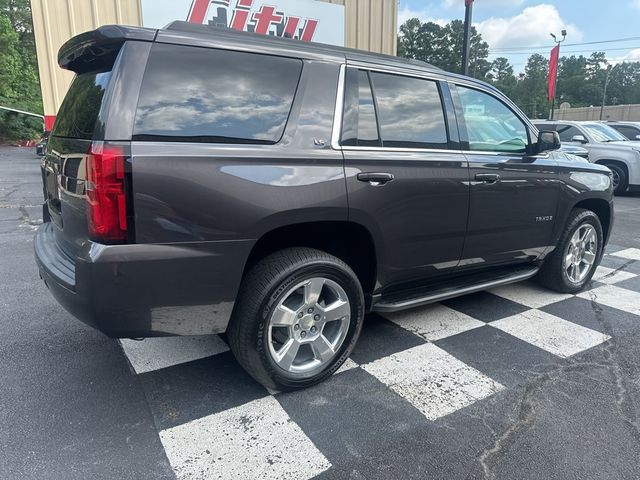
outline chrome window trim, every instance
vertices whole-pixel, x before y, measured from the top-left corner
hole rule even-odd
[[[344,98],[346,75],[346,68],[363,69],[372,72],[379,72],[412,77],[434,81],[444,81],[454,86],[459,85],[479,90],[498,99],[501,103],[506,103],[509,109],[524,123],[525,127],[536,127],[529,120],[513,110],[514,104],[505,96],[499,92],[495,92],[476,82],[452,77],[413,70],[406,70],[395,67],[376,66],[363,62],[351,61],[340,65],[337,93],[335,105],[334,118],[331,140],[331,149],[341,151],[375,151],[398,152],[439,153],[452,153],[461,154],[465,153],[496,156],[501,155],[526,155],[521,153],[517,153],[488,151],[484,152],[459,149],[436,149],[414,148],[382,147],[352,146],[341,146],[340,139],[343,121]]]
[[[342,64],[340,67],[334,114],[334,119],[331,140],[331,147],[335,150],[342,150],[343,147],[340,144],[340,137],[342,129],[344,101],[345,82],[346,70],[346,64]]]

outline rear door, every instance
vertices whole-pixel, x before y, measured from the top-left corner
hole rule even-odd
[[[364,68],[347,67],[346,71],[344,111],[340,147],[344,153],[350,219],[367,227],[374,237],[378,252],[379,280],[386,286],[450,272],[457,267],[462,251],[467,221],[469,194],[467,161],[450,137],[457,139],[457,129],[453,118],[448,117],[442,102],[450,99],[437,80]]]
[[[456,85],[454,97],[457,105],[461,139],[469,162],[470,182],[470,200],[469,223],[461,264],[477,267],[531,261],[539,257],[550,243],[559,199],[560,186],[557,162],[547,154],[534,155],[533,132],[514,108],[495,94],[468,86]]]

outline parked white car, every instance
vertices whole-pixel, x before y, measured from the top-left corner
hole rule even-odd
[[[607,166],[613,173],[613,178],[615,194],[620,194],[629,191],[640,192],[640,141],[631,141],[616,130],[604,123],[596,122],[534,120],[534,122],[539,130],[556,130],[559,134],[561,142],[584,147],[589,151],[589,161]]]

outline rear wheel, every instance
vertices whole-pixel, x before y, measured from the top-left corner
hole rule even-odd
[[[626,192],[628,188],[628,176],[626,170],[622,167],[616,164],[605,164],[612,172],[613,176],[613,182],[614,194],[618,195],[622,194]]]
[[[362,290],[355,274],[343,261],[322,251],[306,248],[292,248],[277,252],[267,257],[254,266],[244,279],[228,331],[230,346],[239,363],[258,381],[268,387],[280,390],[289,390],[307,387],[323,380],[335,372],[348,357],[359,335],[364,315],[364,304]]]
[[[603,232],[601,224],[596,214],[590,210],[580,209],[574,209],[571,213],[566,227],[555,250],[545,261],[538,275],[539,282],[554,290],[564,293],[574,293],[580,291],[591,279],[601,259],[603,247]]]

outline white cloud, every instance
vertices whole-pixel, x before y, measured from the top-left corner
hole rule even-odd
[[[640,48],[636,48],[627,53],[623,58],[624,61],[640,61]]]
[[[417,18],[424,23],[429,22],[433,22],[439,25],[443,26],[447,24],[448,20],[434,18],[430,15],[426,9],[418,10],[414,10],[406,6],[403,7],[398,10],[398,27],[400,26],[408,20],[412,18]]]
[[[493,17],[476,24],[476,27],[482,35],[483,39],[489,43],[490,48],[522,46],[552,46],[550,33],[560,34],[561,30],[566,29],[568,37],[572,43],[583,39],[583,34],[577,26],[564,22],[555,6],[548,4],[541,4],[525,8],[521,13],[509,18],[497,18]]]
[[[633,0],[631,3],[632,7],[639,9],[640,9],[640,0]]]

